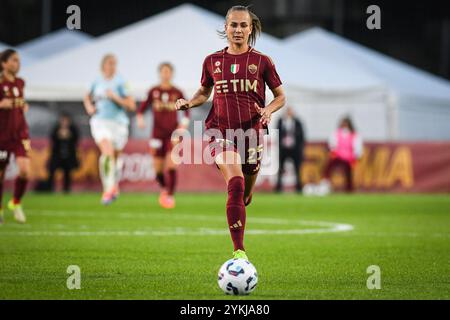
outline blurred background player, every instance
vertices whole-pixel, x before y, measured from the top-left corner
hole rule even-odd
[[[176,105],[177,109],[182,110],[199,106],[207,101],[214,87],[213,105],[205,122],[206,129],[219,131],[227,139],[211,137],[210,144],[211,155],[214,159],[224,178],[228,189],[228,198],[226,207],[227,219],[234,247],[233,257],[247,259],[244,247],[244,233],[246,221],[246,210],[245,206],[250,204],[254,185],[260,168],[263,146],[261,131],[265,132],[270,121],[272,113],[280,109],[285,104],[285,97],[281,81],[271,59],[253,48],[257,37],[261,31],[260,19],[245,6],[234,6],[228,10],[222,35],[228,42],[229,46],[206,57],[203,64],[201,86],[192,99],[188,101],[182,99],[178,100]],[[273,100],[265,107],[265,93],[266,85],[270,88],[274,96]],[[237,135],[228,140],[230,130],[235,132],[239,129],[246,131],[244,136]],[[256,144],[252,145],[251,140],[256,140]],[[241,146],[245,146],[243,151]]]
[[[4,223],[4,216],[2,206],[3,182],[5,177],[5,173],[11,154],[15,155],[16,164],[18,169],[18,175],[15,180],[14,186],[13,197],[8,203],[8,209],[13,211],[15,220],[20,223],[26,223],[26,218],[21,205],[21,200],[26,190],[27,183],[30,176],[30,164],[29,153],[31,147],[29,137],[29,129],[25,117],[25,113],[28,109],[28,105],[24,99],[24,80],[16,76],[20,69],[20,58],[17,52],[11,49],[7,49],[0,54],[0,224]]]
[[[290,160],[294,163],[295,177],[296,181],[295,182],[296,191],[301,193],[302,187],[300,174],[300,170],[303,159],[303,152],[305,141],[303,127],[300,121],[295,115],[293,108],[288,106],[284,115],[278,120],[277,127],[279,131],[279,167],[277,183],[275,191],[280,193],[282,190],[282,178],[284,171],[286,160]]]
[[[142,102],[137,114],[137,123],[139,128],[145,128],[145,123],[143,115],[147,108],[151,106],[153,114],[153,128],[150,143],[150,152],[153,157],[153,162],[156,178],[161,190],[159,201],[160,205],[165,208],[175,208],[175,200],[174,195],[177,178],[176,165],[172,159],[171,152],[174,145],[179,142],[176,136],[171,137],[175,130],[180,129],[187,129],[189,125],[189,112],[187,109],[180,123],[178,120],[178,115],[175,108],[175,102],[179,99],[184,98],[182,92],[172,84],[174,68],[172,64],[165,62],[160,64],[159,69],[160,83],[156,86],[150,89],[147,99]]]
[[[329,137],[329,159],[324,171],[323,178],[320,183],[318,190],[319,195],[325,195],[331,192],[331,186],[330,179],[332,171],[339,166],[343,169],[346,179],[346,192],[353,192],[353,175],[352,173],[358,159],[362,156],[363,150],[363,141],[355,129],[352,120],[346,115],[340,122],[337,130]]]
[[[129,93],[125,81],[121,76],[116,74],[117,64],[117,60],[115,56],[111,54],[106,54],[101,61],[101,74],[92,85],[91,89],[84,99],[84,105],[87,113],[91,116],[90,123],[92,136],[100,150],[101,154],[99,158],[99,172],[103,186],[102,203],[106,205],[109,204],[117,198],[119,194],[119,183],[122,166],[122,162],[119,157],[128,140],[129,130],[129,119],[127,115],[127,111],[136,111],[136,103]]]
[[[72,179],[71,178],[71,172],[79,166],[77,155],[77,148],[79,137],[79,131],[68,114],[64,113],[60,115],[58,122],[52,130],[50,135],[51,145],[51,152],[49,164],[49,174],[47,182],[48,189],[53,192],[54,188],[54,178],[56,170],[61,169],[63,172],[63,188],[64,192],[70,192]]]

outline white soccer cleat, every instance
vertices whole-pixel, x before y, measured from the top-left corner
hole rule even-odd
[[[26,217],[23,211],[22,206],[19,205],[19,206],[14,209],[14,216],[15,220],[19,223],[26,223]]]
[[[26,221],[26,217],[20,204],[14,204],[12,200],[8,202],[8,207],[12,212],[13,210],[14,218],[18,223],[25,223]]]
[[[319,196],[326,196],[330,194],[331,192],[331,183],[327,180],[323,179],[317,187],[316,190],[316,194]]]
[[[315,187],[312,183],[307,183],[309,184],[305,184],[302,191],[305,196],[312,196],[314,195],[314,191]]]

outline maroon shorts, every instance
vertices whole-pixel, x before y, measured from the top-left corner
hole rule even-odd
[[[13,141],[5,143],[0,143],[0,169],[4,169],[8,163],[11,154],[14,154],[16,158],[19,157],[28,157],[31,150],[31,144],[29,139],[24,139],[22,140]]]
[[[173,147],[173,144],[170,137],[165,137],[167,138],[151,138],[149,142],[150,152],[154,157],[164,157],[169,153],[170,153]]]
[[[259,130],[262,128],[255,128],[254,133],[233,137],[229,139],[221,138],[211,137],[209,144],[211,155],[214,158],[224,151],[233,151],[237,153],[241,156],[242,166],[242,172],[246,175],[252,175],[258,173],[260,168],[264,144],[264,140],[265,130]]]

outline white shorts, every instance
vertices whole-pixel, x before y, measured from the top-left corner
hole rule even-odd
[[[91,133],[94,139],[97,144],[106,139],[107,140],[111,141],[115,150],[122,150],[125,146],[128,140],[129,130],[127,125],[114,121],[102,119],[91,118],[90,121]]]

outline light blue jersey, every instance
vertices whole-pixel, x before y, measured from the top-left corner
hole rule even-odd
[[[129,96],[129,93],[125,82],[121,76],[117,75],[109,80],[101,76],[96,79],[92,85],[90,93],[95,104],[96,112],[93,116],[94,119],[111,120],[127,125],[129,124],[129,119],[125,110],[106,96],[108,88],[118,95],[123,98]]]

